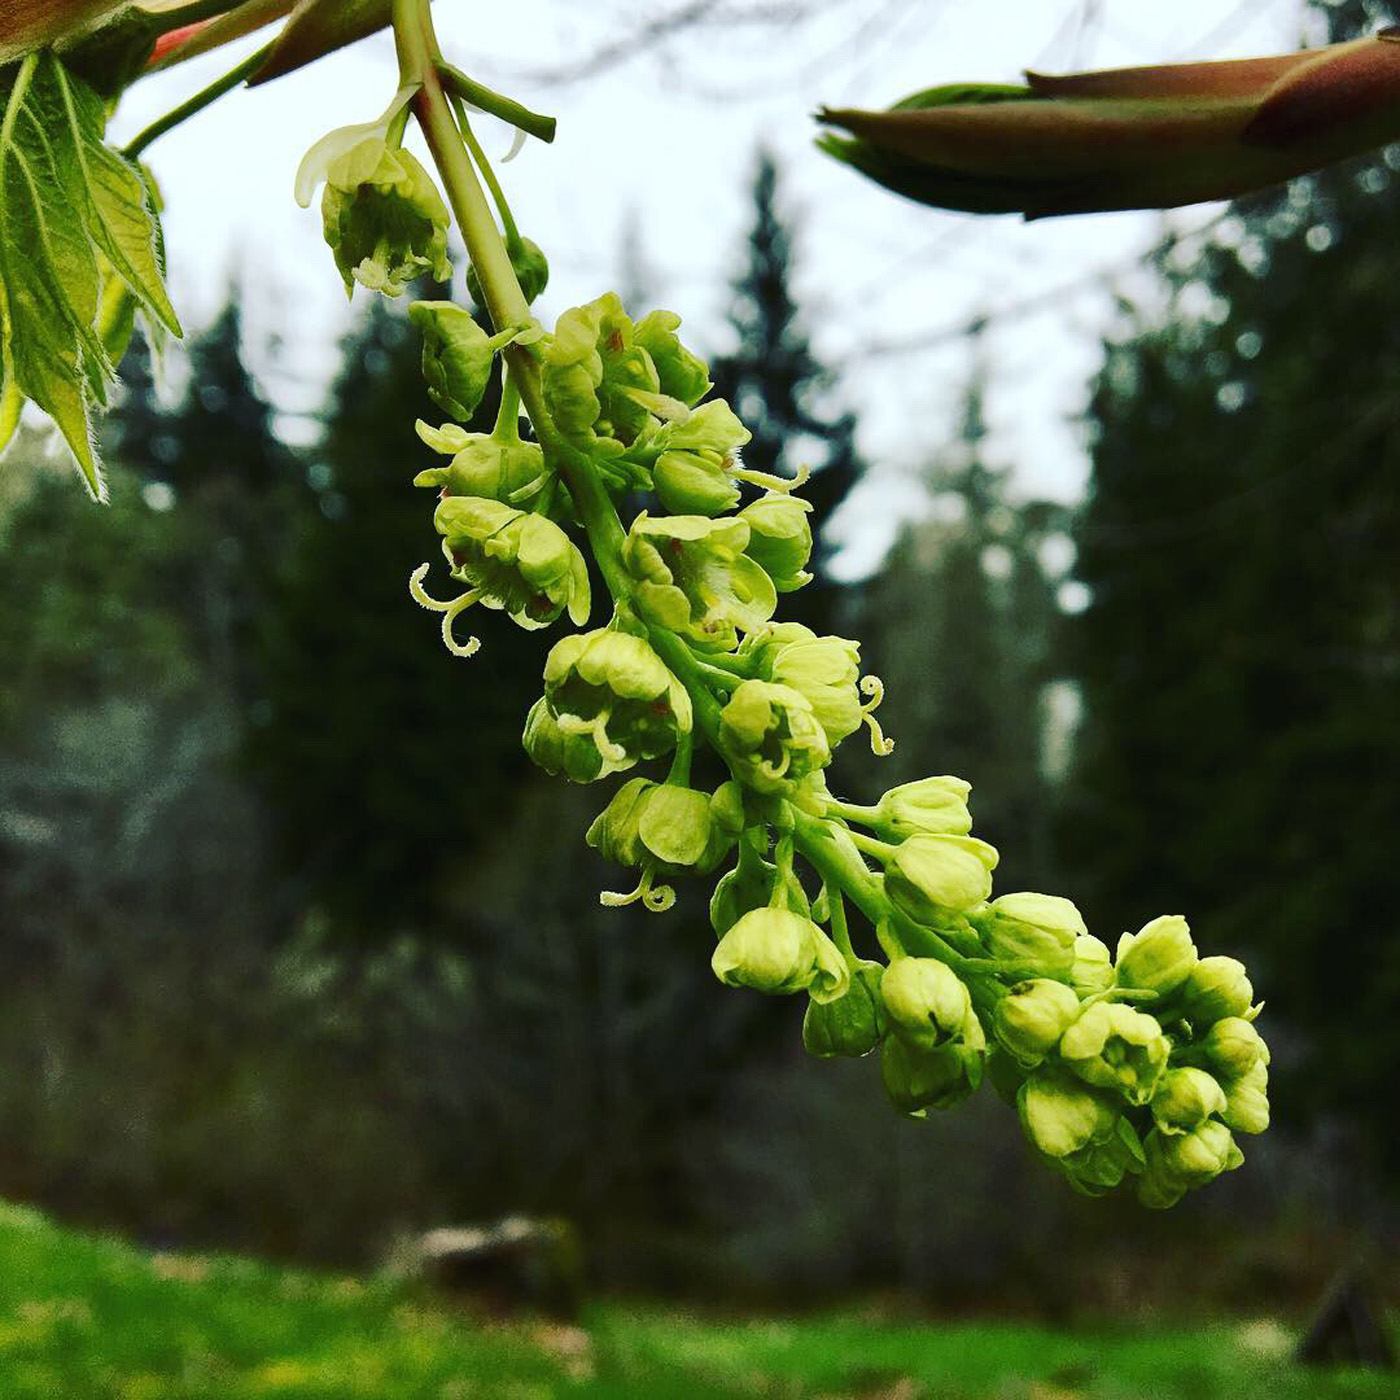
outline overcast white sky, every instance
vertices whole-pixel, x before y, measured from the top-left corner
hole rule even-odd
[[[618,283],[625,229],[634,223],[657,301],[684,316],[693,344],[707,352],[726,346],[727,281],[743,251],[753,151],[765,142],[784,164],[784,204],[800,221],[798,285],[817,350],[841,373],[840,396],[858,410],[872,476],[843,521],[852,572],[877,560],[900,518],[919,505],[909,473],[950,435],[969,362],[969,339],[956,330],[981,313],[993,318],[983,344],[994,374],[990,411],[995,456],[1014,465],[1021,490],[1073,499],[1086,477],[1074,422],[1113,307],[1102,273],[1132,287],[1134,259],[1161,234],[1161,215],[1123,214],[1025,224],[923,210],[869,185],[813,150],[811,112],[819,103],[878,106],[940,81],[1014,79],[1022,67],[1062,70],[1292,49],[1303,33],[1300,0],[1173,0],[824,0],[802,24],[687,29],[661,45],[638,43],[639,25],[681,3],[437,0],[435,12],[445,51],[462,68],[560,119],[553,147],[533,143],[502,172],[520,224],[550,255],[553,281],[538,308],[545,319]],[[271,396],[289,412],[319,404],[349,312],[315,213],[293,203],[292,178],[303,151],[330,127],[377,117],[397,83],[391,40],[382,35],[260,90],[234,93],[153,147],[148,158],[164,187],[171,284],[187,324],[199,325],[215,311],[235,270],[248,282],[250,351]],[[121,139],[225,70],[244,49],[211,56],[137,85],[112,130]],[[611,45],[626,57],[589,77],[575,76],[581,63]],[[1220,211],[1207,205],[1171,217],[1178,227],[1200,226]],[[488,147],[504,152],[509,133],[491,129]],[[406,475],[415,448],[406,435]]]

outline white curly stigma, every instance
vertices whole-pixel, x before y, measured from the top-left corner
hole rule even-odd
[[[450,601],[437,600],[427,593],[422,585],[431,564],[425,562],[410,574],[409,595],[422,607],[429,611],[442,614],[442,637],[447,648],[454,656],[473,657],[482,645],[476,636],[469,637],[465,643],[459,642],[454,635],[454,627],[457,617],[481,598],[483,589],[473,589]]]
[[[877,756],[888,756],[895,748],[895,740],[884,735],[881,725],[873,713],[883,701],[885,692],[883,683],[877,676],[867,675],[860,681],[860,689],[868,698],[868,703],[861,708],[862,719],[870,731],[872,752]]]

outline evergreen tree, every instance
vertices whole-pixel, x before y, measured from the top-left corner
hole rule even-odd
[[[1400,288],[1393,275],[1393,232],[1400,215],[1400,150],[1355,163],[1238,207],[1222,236],[1191,268],[1163,264],[1172,307],[1164,321],[1142,316],[1134,333],[1110,347],[1094,393],[1093,491],[1078,528],[1081,574],[1093,603],[1068,631],[1086,702],[1083,736],[1062,832],[1092,891],[1090,924],[1105,934],[1167,908],[1191,911],[1210,950],[1249,957],[1274,1025],[1301,1033],[1301,1053],[1282,1063],[1284,1113],[1349,1112],[1371,1127],[1374,1141],[1400,1163],[1391,1105],[1400,1052],[1393,1002],[1400,981],[1394,775],[1400,771],[1400,603],[1394,566],[1400,547],[1400,442],[1392,406],[1400,361]],[[1386,17],[1377,6],[1352,3],[1327,7],[1329,38],[1348,38]]]
[[[1064,529],[1064,511],[1047,502],[1013,502],[1009,470],[988,462],[984,416],[985,374],[979,367],[966,391],[959,442],[934,460],[925,477],[931,516],[904,528],[871,591],[866,629],[872,636],[871,662],[888,686],[880,716],[897,747],[874,773],[881,787],[939,772],[961,775],[973,784],[972,804],[978,833],[1008,850],[1007,888],[1058,887],[1061,883],[1049,870],[1044,814],[1048,792],[1043,766],[1046,685],[1051,679],[1051,643],[1058,615],[1053,582],[1040,562],[1044,542]]]
[[[307,898],[367,935],[442,922],[446,887],[478,839],[506,817],[516,784],[532,771],[519,743],[523,717],[540,691],[541,636],[522,633],[496,613],[474,618],[485,645],[471,662],[450,656],[438,640],[434,623],[408,597],[408,574],[426,559],[440,565],[439,541],[432,527],[433,495],[412,485],[414,473],[438,460],[411,433],[415,415],[436,425],[442,416],[427,397],[420,372],[420,341],[399,305],[376,298],[345,342],[343,368],[332,393],[326,431],[308,471],[317,504],[298,513],[296,535],[270,620],[264,655],[269,677],[264,721],[251,739],[253,760],[275,813],[284,860]],[[488,428],[495,403],[487,403],[473,427]],[[429,581],[442,588],[440,566]]]
[[[716,394],[729,400],[754,437],[744,450],[744,463],[754,470],[791,477],[805,464],[814,474],[802,494],[813,506],[811,521],[814,535],[813,582],[786,602],[783,615],[822,630],[831,626],[837,588],[828,571],[835,546],[825,527],[863,471],[855,448],[855,416],[830,410],[831,375],[814,354],[791,288],[794,238],[780,208],[778,168],[770,152],[760,152],[752,188],[754,209],[747,263],[733,283],[734,299],[729,318],[737,343],[735,349],[710,361]]]

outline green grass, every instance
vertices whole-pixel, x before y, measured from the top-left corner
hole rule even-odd
[[[539,1323],[492,1324],[394,1287],[227,1258],[147,1254],[117,1242],[60,1229],[32,1210],[0,1205],[0,1395],[7,1400],[221,1400],[225,1397],[423,1398],[532,1397],[880,1396],[893,1400],[1290,1400],[1381,1400],[1400,1391],[1395,1380],[1357,1373],[1302,1371],[1286,1363],[1290,1335],[1271,1321],[1204,1328],[1124,1328],[1068,1333],[1018,1324],[907,1324],[847,1312],[793,1320],[726,1320],[648,1306],[605,1304],[592,1308],[578,1329]]]

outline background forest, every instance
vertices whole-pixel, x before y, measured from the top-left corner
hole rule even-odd
[[[613,1287],[768,1299],[898,1287],[933,1303],[1047,1313],[1194,1299],[1301,1306],[1336,1268],[1396,1242],[1400,971],[1394,777],[1400,772],[1400,417],[1400,296],[1391,250],[1400,215],[1400,147],[1228,211],[1189,260],[1165,237],[1146,294],[1122,302],[1085,421],[1092,485],[1080,507],[1027,498],[989,449],[982,405],[994,364],[969,336],[960,423],[913,422],[923,499],[875,574],[839,583],[840,505],[861,475],[853,405],[813,350],[792,274],[802,235],[770,157],[752,170],[752,233],[735,266],[729,339],[709,347],[717,389],[758,427],[747,464],[786,474],[809,462],[823,572],[800,598],[810,625],[867,637],[866,662],[890,687],[882,718],[899,746],[877,776],[858,764],[834,779],[858,800],[924,772],[955,772],[972,781],[979,829],[1008,852],[1006,887],[1065,890],[1102,933],[1180,908],[1212,950],[1245,956],[1267,996],[1279,1122],[1241,1171],[1161,1221],[1130,1204],[1078,1201],[1030,1159],[999,1104],[919,1125],[893,1116],[864,1064],[814,1062],[801,1052],[798,1005],[727,992],[705,970],[713,935],[694,893],[665,918],[597,908],[613,875],[581,842],[596,799],[537,774],[518,746],[521,718],[539,690],[540,639],[495,625],[472,664],[447,656],[404,583],[432,547],[429,498],[408,484],[425,455],[401,430],[413,414],[437,421],[420,385],[418,340],[396,306],[375,301],[354,326],[313,446],[288,448],[247,361],[236,283],[223,312],[169,360],[167,391],[138,340],[108,429],[113,505],[97,511],[32,437],[6,458],[0,497],[0,1192],[161,1245],[221,1246],[352,1267],[376,1263],[401,1232],[525,1211],[575,1223],[593,1282]],[[634,311],[650,303],[646,269],[634,254],[619,271]],[[1339,38],[1365,19],[1353,5],[1330,12]],[[555,875],[541,883],[534,852],[547,844]]]

